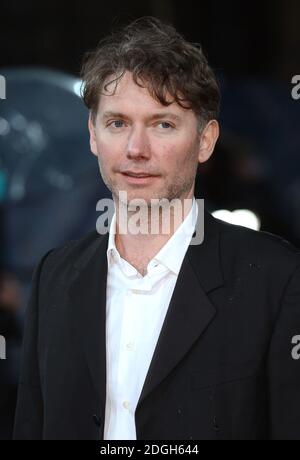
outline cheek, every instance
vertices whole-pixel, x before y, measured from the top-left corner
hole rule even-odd
[[[103,138],[98,138],[97,143],[97,147],[99,154],[99,158],[102,164],[107,165],[113,164],[119,161],[120,159],[120,155],[122,155],[122,147],[119,142],[116,141],[116,139],[109,139],[105,138],[101,137]]]
[[[126,143],[126,139],[125,141],[124,136],[117,135],[113,136],[103,134],[98,136],[97,141],[98,148],[100,152],[102,152],[106,155],[112,156],[114,155],[118,155],[123,152],[125,151]]]
[[[187,139],[179,139],[175,142],[169,143],[164,144],[163,149],[160,145],[160,154],[159,156],[167,171],[176,171],[176,175],[179,171],[183,171],[187,169],[191,163],[195,163],[195,154],[193,153],[195,149],[194,144],[185,140]]]
[[[165,141],[165,142],[156,140],[156,141],[151,143],[151,150],[157,157],[158,158],[165,162],[169,162],[171,167],[174,160],[182,155],[182,149],[180,140]]]

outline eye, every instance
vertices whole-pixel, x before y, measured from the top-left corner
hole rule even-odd
[[[162,125],[163,129],[173,128],[173,127],[170,123],[166,122],[160,122],[159,125]]]
[[[120,128],[123,127],[123,123],[125,123],[121,120],[115,120],[111,121],[108,125],[110,127],[116,128]]]

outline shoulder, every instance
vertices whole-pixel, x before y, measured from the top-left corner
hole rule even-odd
[[[41,274],[42,278],[48,278],[53,274],[55,274],[56,279],[59,279],[59,275],[67,272],[81,263],[81,261],[90,257],[94,253],[96,245],[100,244],[103,237],[95,229],[79,239],[67,241],[65,244],[52,249],[45,254],[40,261],[39,265],[41,269]]]
[[[293,273],[300,265],[300,249],[296,247],[286,239],[278,235],[265,231],[257,231],[238,225],[230,224],[220,220],[212,216],[221,236],[221,246],[223,255],[232,261],[235,260],[244,260],[257,267],[266,269],[271,274],[286,277]]]
[[[285,258],[293,259],[300,262],[300,249],[296,247],[289,241],[279,235],[264,231],[257,231],[238,225],[231,224],[211,216],[218,228],[225,242],[242,250],[242,252],[250,252],[254,251],[266,256],[270,255]]]

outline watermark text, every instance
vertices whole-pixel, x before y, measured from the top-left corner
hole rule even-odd
[[[6,341],[4,336],[0,335],[0,360],[5,360],[6,358]]]
[[[6,98],[6,80],[4,76],[0,75],[0,98],[1,100],[5,100]]]
[[[291,82],[294,86],[293,86],[291,94],[293,99],[295,100],[299,100],[300,98],[300,75],[295,75],[294,77],[293,75]]]
[[[118,199],[117,213],[118,230],[119,234],[144,235],[156,235],[160,234],[171,235],[183,222],[191,210],[193,205],[193,199],[189,198],[181,200],[177,199],[170,200],[164,199],[151,199],[149,204],[146,200],[138,198],[127,201],[127,191],[120,191]],[[97,220],[96,225],[97,232],[102,235],[109,232],[113,216],[116,209],[114,200],[106,198],[98,201],[96,210],[102,212]],[[197,219],[195,219],[195,226],[191,235],[190,245],[198,245],[202,243],[204,238],[204,199],[195,199],[197,212]],[[191,228],[190,226],[182,230],[190,232]]]

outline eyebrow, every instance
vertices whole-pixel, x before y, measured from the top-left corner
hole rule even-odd
[[[162,112],[160,113],[155,113],[148,117],[147,118],[148,121],[152,121],[157,119],[166,118],[172,119],[176,121],[180,121],[181,117],[171,112]],[[106,119],[110,117],[127,119],[130,118],[121,112],[107,111],[102,115],[102,119]]]

